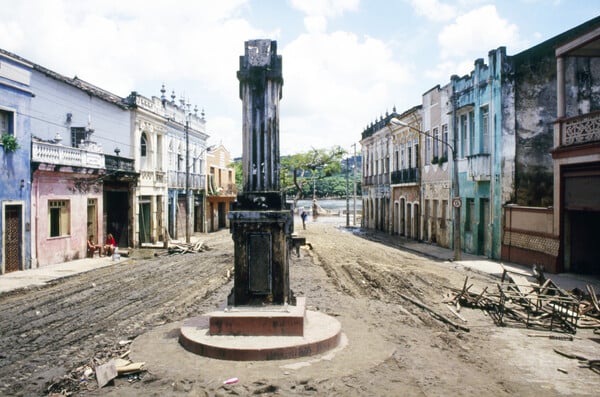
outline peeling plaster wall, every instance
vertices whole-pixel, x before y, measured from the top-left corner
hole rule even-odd
[[[459,168],[460,194],[464,204],[468,198],[473,202],[472,218],[468,221],[467,216],[468,207],[464,206],[461,210],[461,238],[466,252],[500,259],[501,245],[501,223],[502,205],[505,199],[510,196],[510,188],[512,184],[512,169],[507,165],[514,157],[514,141],[511,137],[510,130],[504,123],[503,115],[506,111],[503,95],[511,90],[505,91],[506,75],[510,70],[510,64],[504,47],[500,47],[488,53],[488,65],[481,58],[474,61],[474,69],[470,74],[461,78],[453,76],[452,81],[456,98],[457,126],[459,130]],[[487,175],[478,180],[468,176],[468,158],[489,156],[489,167],[481,168],[476,171]],[[474,142],[465,143],[466,149],[462,150],[463,141],[460,137],[460,116],[469,118],[469,132],[472,127]],[[483,150],[485,137],[482,130],[482,113],[484,108],[488,108],[488,150]],[[464,158],[460,158],[464,151]],[[465,141],[470,140],[469,135]]]
[[[552,46],[548,47],[524,56],[515,55],[515,109],[516,119],[515,129],[517,138],[515,165],[515,200],[518,205],[543,207],[553,205],[553,165],[550,151],[553,146],[553,123],[556,118],[557,111],[556,96],[556,63]]]

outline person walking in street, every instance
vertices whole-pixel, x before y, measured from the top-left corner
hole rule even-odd
[[[304,209],[303,209],[301,213],[301,217],[303,226],[303,229],[306,230],[306,220],[308,216],[308,215]]]

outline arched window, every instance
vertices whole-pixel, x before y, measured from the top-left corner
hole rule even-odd
[[[141,157],[146,157],[147,155],[147,137],[145,132],[142,132],[141,138],[140,141],[140,151]]]

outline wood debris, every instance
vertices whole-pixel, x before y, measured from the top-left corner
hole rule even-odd
[[[578,354],[565,352],[558,349],[553,349],[556,353],[561,355],[570,359],[576,359],[579,361],[580,367],[584,368],[588,368],[597,373],[600,374],[600,359],[590,359]]]
[[[587,294],[582,291],[566,291],[557,286],[551,279],[544,276],[539,269],[535,269],[532,275],[515,274],[504,269],[501,280],[496,286],[497,292],[488,292],[488,286],[479,292],[472,292],[473,285],[468,282],[468,275],[465,279],[462,289],[456,290],[456,294],[443,301],[456,307],[456,313],[463,306],[485,310],[493,318],[495,323],[500,326],[520,324],[528,328],[536,328],[575,334],[578,328],[600,328],[600,309],[597,296],[593,286],[587,285]]]
[[[194,253],[198,253],[206,251],[210,249],[203,241],[199,241],[195,243],[169,242],[167,249],[159,251],[154,254],[156,256],[163,256],[179,254]]]

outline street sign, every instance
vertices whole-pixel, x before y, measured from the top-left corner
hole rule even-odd
[[[455,208],[460,208],[462,206],[462,202],[460,197],[457,197],[452,199],[452,206]]]

